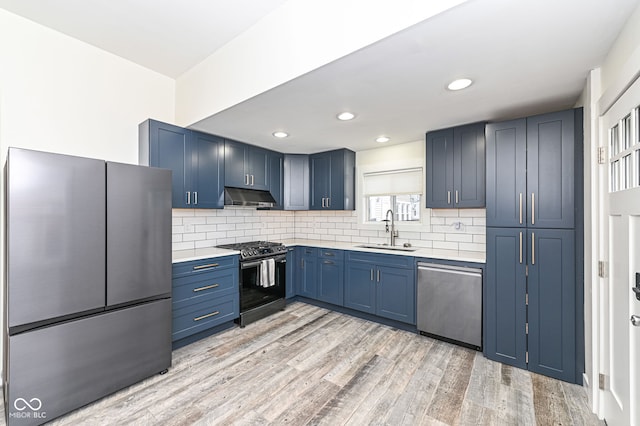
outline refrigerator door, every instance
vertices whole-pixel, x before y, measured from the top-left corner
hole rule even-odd
[[[112,306],[171,294],[171,201],[171,171],[167,170],[119,163],[107,162],[107,305]]]
[[[8,153],[6,207],[7,219],[8,326],[13,333],[17,327],[105,307],[105,165],[104,161],[20,149],[10,148]]]
[[[9,383],[5,391],[6,407],[9,426],[41,424],[164,370],[171,366],[171,299],[163,299],[128,308],[112,311],[19,334],[8,338],[7,374]]]

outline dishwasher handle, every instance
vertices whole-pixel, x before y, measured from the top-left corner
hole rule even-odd
[[[423,263],[418,263],[418,268],[419,270],[436,272],[463,275],[478,277],[482,277],[482,270],[473,268],[462,267],[443,265]]]

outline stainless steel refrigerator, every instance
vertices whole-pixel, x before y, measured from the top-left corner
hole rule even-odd
[[[41,424],[168,368],[171,359],[171,171],[14,148],[10,148],[5,168],[6,254],[4,285],[4,366],[3,371],[5,411],[8,424]]]

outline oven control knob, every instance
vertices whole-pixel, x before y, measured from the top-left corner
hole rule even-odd
[[[243,249],[242,251],[241,249],[241,257],[244,258],[248,256],[249,254],[247,250]]]

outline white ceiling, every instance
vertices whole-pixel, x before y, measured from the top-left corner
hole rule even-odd
[[[289,82],[194,124],[193,128],[285,152],[307,153],[345,146],[357,151],[381,146],[373,140],[380,135],[390,136],[391,144],[422,140],[426,131],[475,121],[500,120],[572,107],[579,98],[589,70],[600,66],[623,25],[640,0],[472,0]],[[0,6],[167,75],[176,76],[203,59],[281,4],[284,0],[193,0],[187,3],[164,0],[129,0],[125,3],[106,0],[0,0]],[[444,86],[451,80],[460,76],[471,77],[475,82],[470,88],[459,92],[448,92]],[[349,122],[339,122],[334,116],[343,109],[355,112],[358,118]],[[292,136],[279,141],[270,134],[277,130],[287,131]]]

